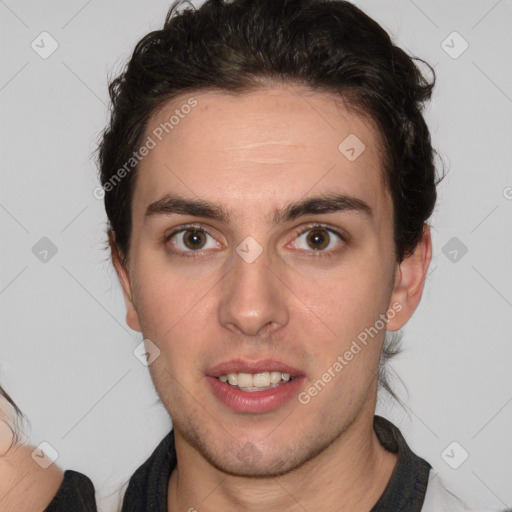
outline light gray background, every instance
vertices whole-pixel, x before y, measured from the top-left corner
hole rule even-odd
[[[1,335],[0,344],[0,380],[29,418],[31,443],[49,442],[59,453],[57,465],[87,473],[96,485],[101,511],[113,510],[122,486],[170,428],[170,421],[156,397],[146,368],[131,353],[142,338],[125,325],[123,296],[104,248],[105,215],[102,202],[92,197],[97,181],[92,151],[107,118],[107,75],[118,72],[143,34],[162,25],[169,1],[0,0],[0,80],[1,158],[0,222],[2,242],[0,286]],[[408,407],[408,415],[392,404],[382,403],[377,411],[398,424],[414,451],[428,460],[457,493],[474,505],[497,508],[512,507],[512,231],[512,175],[511,168],[512,114],[512,4],[510,0],[455,1],[361,0],[357,4],[388,29],[402,46],[435,66],[439,81],[427,117],[434,141],[450,172],[439,190],[440,196],[433,222],[434,258],[421,305],[404,330],[404,353],[393,365],[410,394],[395,380],[395,386]],[[440,453],[455,440],[469,453],[469,458],[455,471],[443,460]],[[43,30],[49,32],[60,47],[44,60],[30,46]],[[57,246],[57,253],[44,264],[32,253],[32,246],[46,236]],[[455,236],[469,251],[454,262],[443,253],[443,247]],[[456,30],[470,45],[457,59],[447,54],[441,42],[458,52],[464,42],[449,34]]]

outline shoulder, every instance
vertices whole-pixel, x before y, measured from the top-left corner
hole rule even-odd
[[[470,507],[467,504],[448,489],[437,472],[431,470],[424,503],[421,512],[499,512],[488,509],[484,510],[481,509],[477,510]]]
[[[59,488],[63,480],[63,472],[53,464],[44,470],[32,457],[33,448],[25,445],[14,445],[0,457],[0,510],[18,511],[28,512],[33,510],[38,511],[49,504]]]
[[[96,512],[97,510],[94,487],[90,479],[86,476],[78,472],[70,470],[66,470],[64,474],[64,478],[56,494],[44,512]]]
[[[0,395],[0,510],[19,511],[27,512],[40,510],[49,503],[61,484],[63,477],[62,471],[53,464],[45,469],[38,464],[32,457],[34,448],[18,442],[16,435],[16,416],[13,408],[4,397]]]
[[[15,419],[12,409],[0,395],[0,510],[7,510],[11,512],[42,512],[63,512],[96,511],[94,488],[91,481],[85,476],[75,471],[63,471],[54,464],[49,463],[41,464],[45,456],[44,452],[26,444],[19,442],[14,434],[16,430]]]

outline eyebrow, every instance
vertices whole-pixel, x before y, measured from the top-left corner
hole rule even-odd
[[[373,218],[373,212],[371,208],[365,201],[352,196],[341,194],[326,194],[303,199],[297,202],[288,204],[282,208],[273,212],[273,224],[278,224],[292,221],[304,216],[340,212],[352,212],[362,214],[369,218]],[[208,218],[229,224],[231,217],[228,211],[220,205],[201,199],[191,199],[169,194],[149,205],[146,210],[144,220],[146,221],[151,217],[159,215],[170,215],[177,214]]]

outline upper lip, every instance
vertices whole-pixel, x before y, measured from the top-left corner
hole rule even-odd
[[[220,363],[206,371],[207,376],[217,377],[231,373],[252,373],[250,374],[261,373],[267,371],[271,372],[273,371],[287,373],[294,377],[301,376],[302,372],[296,368],[277,360],[270,359],[258,360],[249,360],[237,359]]]

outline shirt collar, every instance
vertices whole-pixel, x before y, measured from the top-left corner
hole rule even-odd
[[[396,466],[385,490],[370,512],[417,512],[421,511],[425,497],[431,465],[411,451],[399,429],[388,420],[375,414],[374,419],[374,429],[381,444],[386,450],[398,455]]]
[[[385,490],[370,512],[420,512],[424,502],[431,465],[423,459],[412,452],[398,428],[385,418],[375,415],[373,427],[380,442],[385,449],[398,455],[396,466]],[[167,495],[169,478],[177,463],[174,441],[174,431],[172,431],[164,438],[144,464],[138,468],[130,480],[123,502],[122,512],[140,512],[144,511],[159,512],[167,512]]]

